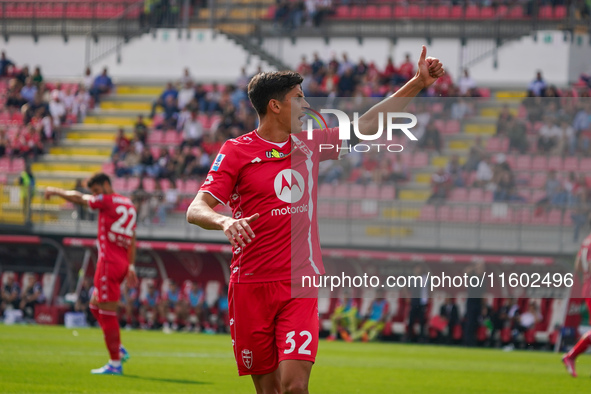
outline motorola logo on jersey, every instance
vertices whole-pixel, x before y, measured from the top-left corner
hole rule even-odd
[[[295,203],[303,197],[305,188],[304,179],[300,173],[291,169],[285,169],[278,173],[274,181],[274,187],[277,197],[282,201],[288,203]]]

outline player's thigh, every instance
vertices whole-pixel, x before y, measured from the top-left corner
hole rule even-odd
[[[99,303],[99,307],[104,304],[110,304],[107,306],[111,309],[114,302],[116,308],[121,296],[121,285],[127,273],[127,267],[125,266],[102,261],[99,261],[95,275],[94,282],[97,302]]]
[[[276,370],[278,365],[277,350],[275,344],[275,315],[272,286],[270,283],[240,284],[231,283],[229,287],[229,321],[233,347],[238,369],[240,375],[262,375],[270,373]]]
[[[286,360],[301,360],[314,362],[317,353],[319,332],[318,305],[318,298],[294,298],[289,300],[279,312],[276,319],[276,345],[278,350],[279,362]]]

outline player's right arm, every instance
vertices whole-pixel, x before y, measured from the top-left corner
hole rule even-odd
[[[46,187],[44,195],[46,200],[52,196],[56,196],[60,197],[69,202],[79,205],[84,206],[88,206],[89,202],[93,196],[89,194],[84,194],[79,192],[75,190],[64,190],[59,188],[51,187]]]
[[[187,221],[192,224],[197,225],[205,229],[212,230],[222,230],[229,240],[233,247],[245,247],[247,243],[251,242],[255,235],[249,224],[259,218],[258,213],[246,218],[236,219],[215,212],[213,208],[219,204],[219,201],[210,194],[203,192],[199,192],[191,204],[187,211]]]

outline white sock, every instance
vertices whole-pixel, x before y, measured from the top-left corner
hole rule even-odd
[[[109,364],[112,366],[116,367],[120,367],[121,365],[121,361],[119,360],[109,360]]]

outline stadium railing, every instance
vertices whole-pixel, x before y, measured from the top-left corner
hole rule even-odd
[[[510,252],[566,254],[576,251],[578,243],[574,237],[575,227],[579,227],[579,239],[583,236],[587,223],[577,211],[578,207],[564,206],[551,206],[541,209],[536,204],[513,202],[481,202],[485,200],[461,202],[448,201],[436,204],[382,198],[378,195],[348,198],[321,195],[317,206],[322,244],[339,247],[400,248],[445,249],[462,251],[488,251],[501,250]],[[139,237],[147,239],[226,241],[223,232],[207,231],[186,223],[185,212],[195,193],[182,192],[179,196],[179,203],[173,211],[167,215],[166,224],[158,223],[157,207],[139,208],[137,232]],[[40,193],[32,199],[33,229],[40,234],[73,234],[91,236],[96,234],[96,221],[81,220],[70,204],[59,205],[41,199]],[[229,214],[228,208],[223,208],[222,213]],[[282,212],[269,212],[278,215]]]

